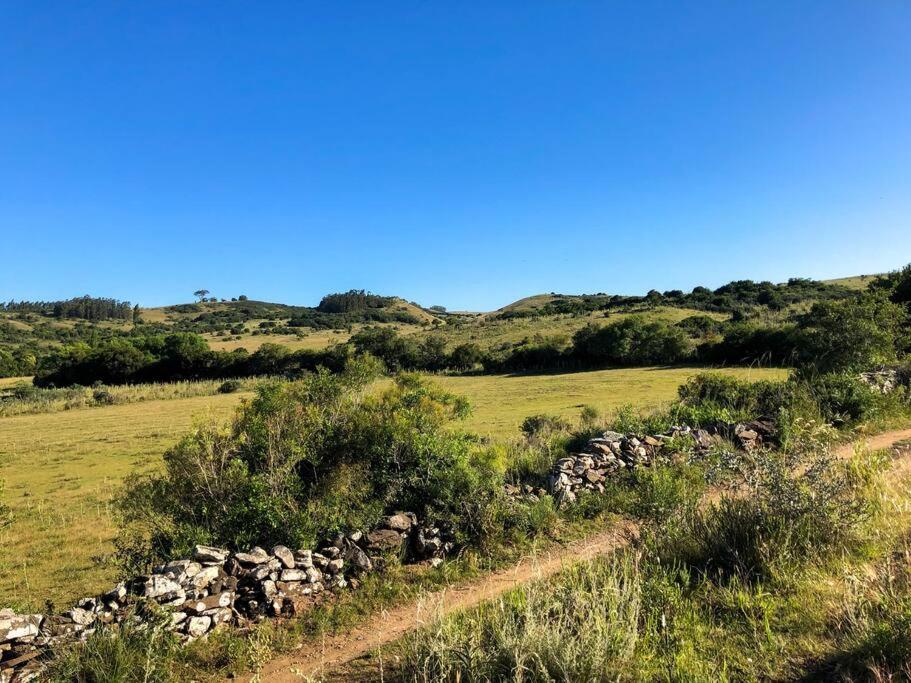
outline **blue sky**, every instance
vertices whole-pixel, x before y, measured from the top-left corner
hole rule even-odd
[[[362,288],[456,309],[487,310],[539,291],[639,293],[747,278],[830,277],[893,269],[911,260],[911,3],[904,0],[788,2],[343,2],[54,2],[6,0],[0,11],[0,298],[54,299],[89,293],[154,305],[190,300],[200,286],[218,294],[313,305],[326,292]]]

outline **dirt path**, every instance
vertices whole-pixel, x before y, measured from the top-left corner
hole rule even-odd
[[[382,613],[349,632],[327,637],[319,642],[305,644],[294,652],[271,661],[249,680],[299,683],[311,677],[320,680],[334,673],[347,677],[341,669],[348,669],[354,661],[385,645],[390,644],[432,618],[473,607],[531,580],[553,575],[573,563],[608,554],[628,544],[636,531],[636,524],[629,522],[574,543],[527,559],[512,567],[495,572],[485,577],[430,594],[419,600]],[[873,450],[887,448],[899,442],[911,440],[911,429],[886,432],[859,440],[867,448]],[[835,453],[840,457],[851,457],[857,442],[840,446]]]

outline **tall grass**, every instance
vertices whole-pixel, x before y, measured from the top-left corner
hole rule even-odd
[[[590,681],[615,680],[630,663],[636,650],[641,613],[642,583],[637,560],[633,555],[625,554],[616,559],[581,564],[564,572],[559,583],[536,581],[468,613],[436,622],[427,629],[406,638],[401,645],[400,655],[402,664],[399,674],[403,680],[420,681],[458,680],[468,683],[475,681]]]

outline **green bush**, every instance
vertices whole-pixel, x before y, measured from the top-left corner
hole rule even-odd
[[[242,388],[242,382],[238,380],[226,380],[219,386],[217,392],[223,394],[227,394],[234,393],[238,391]]]
[[[240,407],[230,429],[214,424],[202,425],[165,454],[163,473],[132,477],[118,504],[130,532],[121,538],[121,555],[131,563],[186,553],[194,543],[224,544],[233,548],[282,543],[295,547],[310,546],[340,531],[372,528],[385,513],[403,508],[435,521],[453,523],[464,539],[485,533],[485,505],[500,493],[504,468],[501,450],[483,446],[472,437],[450,429],[450,422],[467,414],[467,403],[414,375],[402,375],[383,393],[365,391],[375,376],[376,364],[350,362],[345,372],[334,375],[322,371],[297,382],[263,384],[254,399]]]

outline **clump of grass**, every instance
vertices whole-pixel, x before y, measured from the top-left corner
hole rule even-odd
[[[641,615],[642,580],[637,560],[633,555],[625,554],[616,559],[581,564],[564,572],[559,583],[544,581],[534,582],[470,612],[436,622],[426,629],[406,638],[398,647],[399,675],[402,679],[416,681],[458,680],[467,682],[499,680],[524,681],[587,681],[612,680],[632,661],[639,637],[638,626]]]
[[[171,621],[170,614],[150,604],[144,604],[138,608],[136,619],[127,619],[117,627],[101,627],[84,642],[72,647],[64,647],[52,660],[42,680],[57,682],[71,681],[133,683],[165,683],[180,679],[175,674],[175,658],[180,648],[179,640],[167,627]]]

